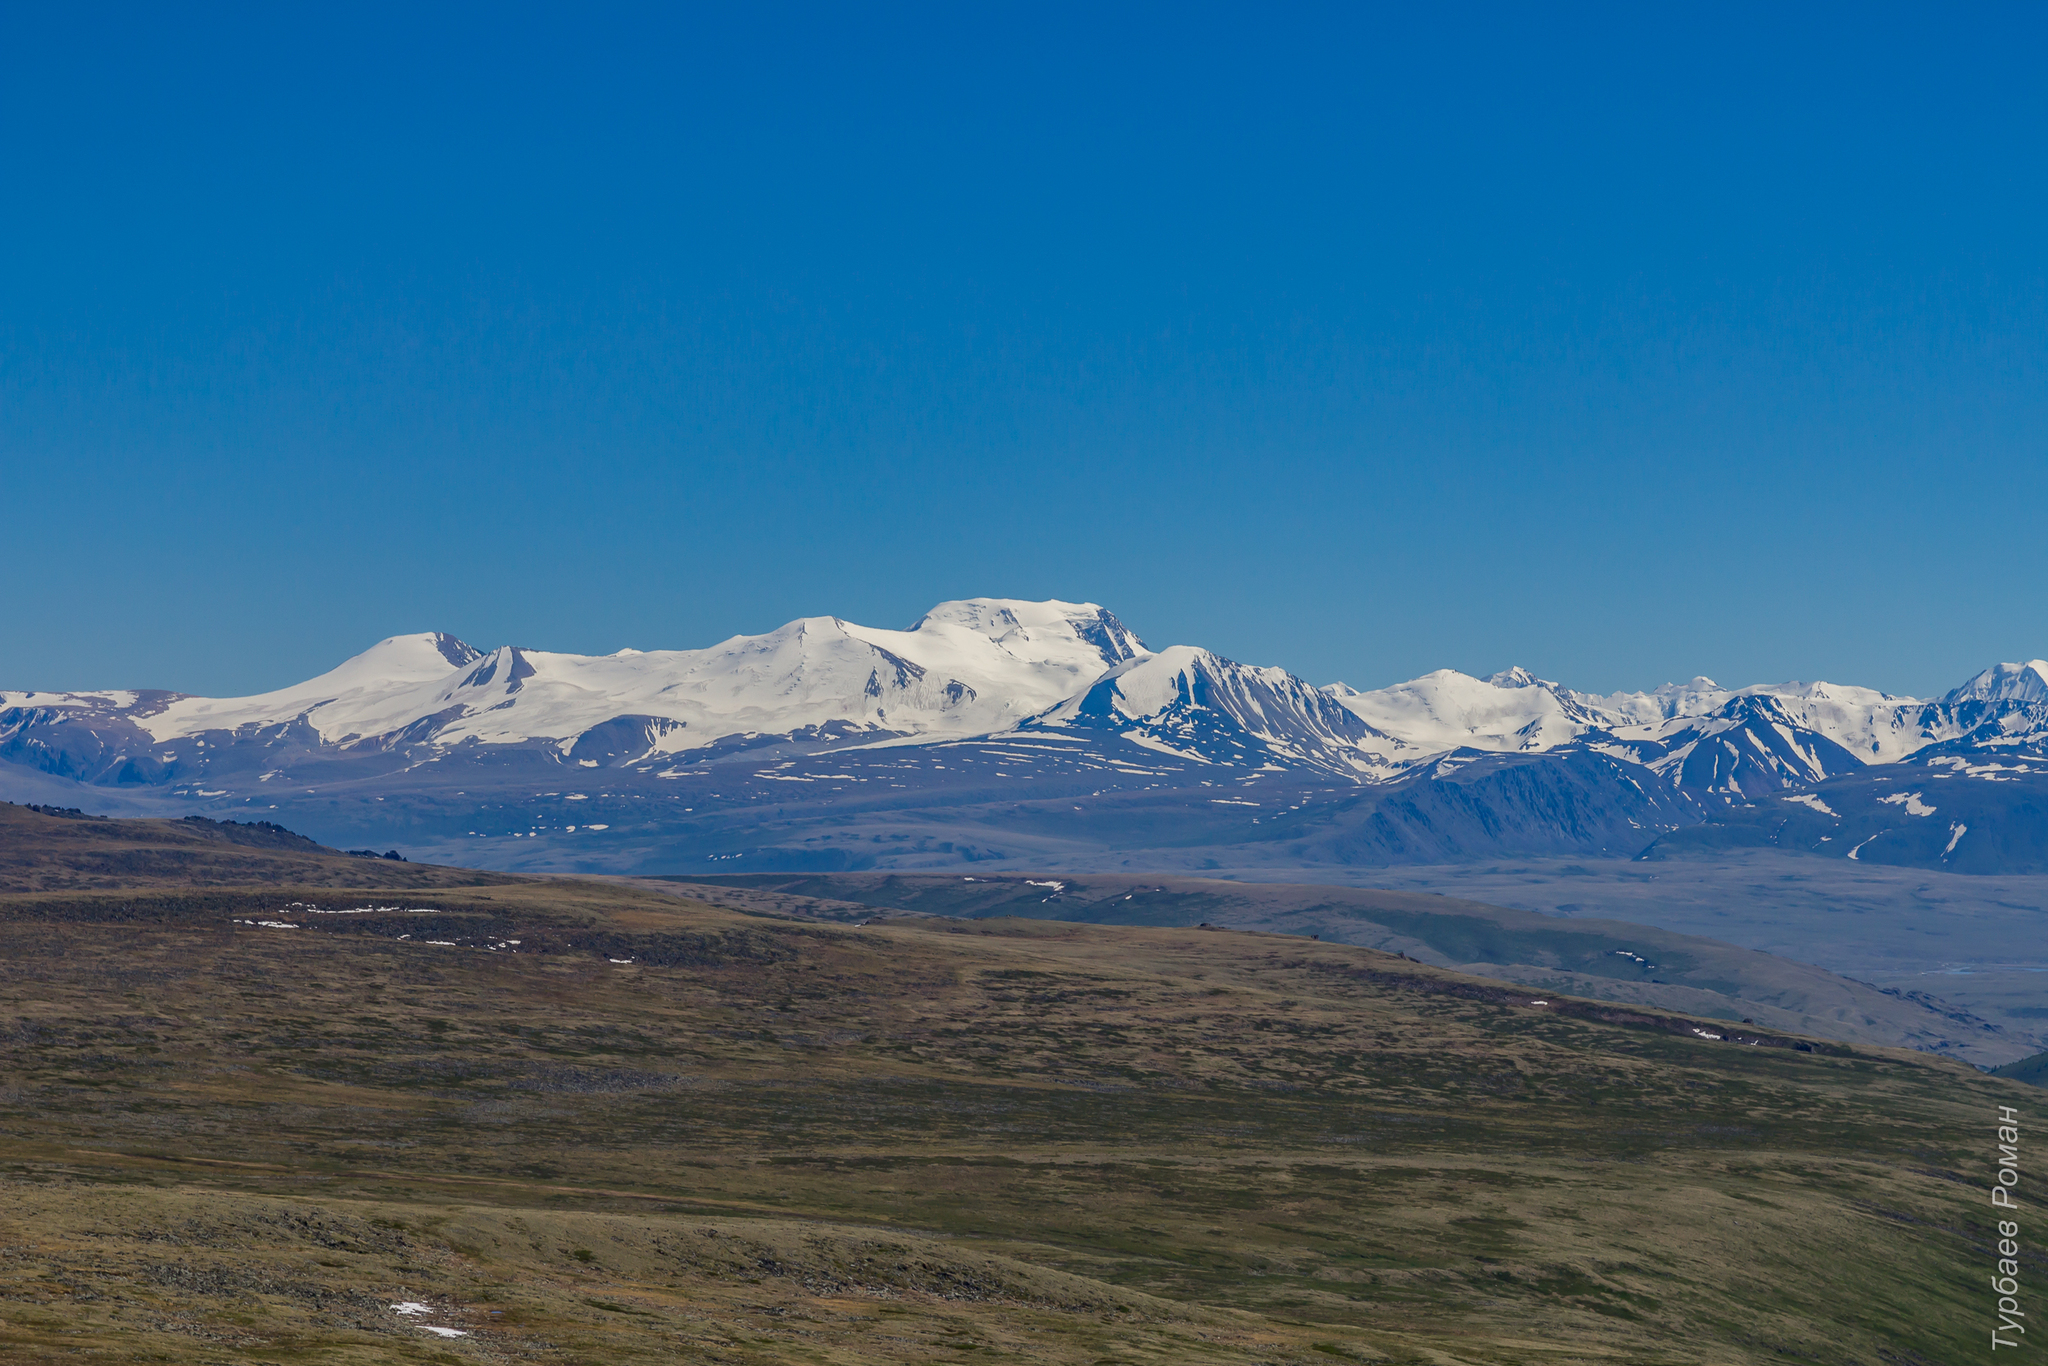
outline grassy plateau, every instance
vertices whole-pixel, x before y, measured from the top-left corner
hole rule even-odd
[[[1268,933],[923,916],[857,922],[742,910],[643,887],[519,879],[355,858],[187,822],[74,822],[0,806],[0,1360],[210,1363],[560,1362],[1533,1363],[1963,1363],[1985,1351],[1992,1114],[2041,1093],[1948,1059],[1751,1028],[1633,1005],[1550,996],[1363,947]],[[2023,1280],[2048,1269],[2030,1247]]]

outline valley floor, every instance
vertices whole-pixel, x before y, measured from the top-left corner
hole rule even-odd
[[[1500,859],[1462,864],[1364,869],[1247,869],[1224,874],[1253,881],[1330,883],[1434,893],[1552,915],[1625,920],[1757,949],[1896,991],[1930,993],[2038,1041],[2048,1032],[2048,875],[1956,875],[1767,852],[1730,852],[1713,861],[1649,863],[1576,859]]]

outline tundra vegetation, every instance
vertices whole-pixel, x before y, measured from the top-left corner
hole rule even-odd
[[[1985,1117],[2039,1093],[1947,1059],[1531,991],[1357,946],[1236,930],[909,916],[872,921],[733,908],[642,886],[520,879],[337,855],[249,828],[177,822],[84,822],[0,807],[0,1017],[9,1033],[0,1099],[0,1352],[15,1361],[745,1363],[964,1362],[1847,1363],[1925,1366],[1974,1358],[1984,1345],[1982,1274],[1992,1256]]]

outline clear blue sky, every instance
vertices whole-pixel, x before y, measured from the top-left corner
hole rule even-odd
[[[1484,672],[1516,662],[1599,691],[1707,673],[1731,683],[1818,676],[1914,693],[1943,689],[1989,661],[2048,654],[2047,12],[2038,6],[1059,7],[107,7],[8,3],[0,21],[0,686],[256,691],[312,674],[384,635],[421,629],[570,651],[696,646],[812,613],[900,627],[935,600],[981,594],[1102,600],[1147,636],[1371,687],[1444,666]]]

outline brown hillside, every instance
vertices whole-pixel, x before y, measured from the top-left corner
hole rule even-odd
[[[253,885],[294,885],[392,889],[494,885],[517,880],[508,876],[374,858],[353,857],[267,824],[188,819],[109,819],[51,815],[23,806],[0,803],[0,893],[125,889],[157,889]]]

